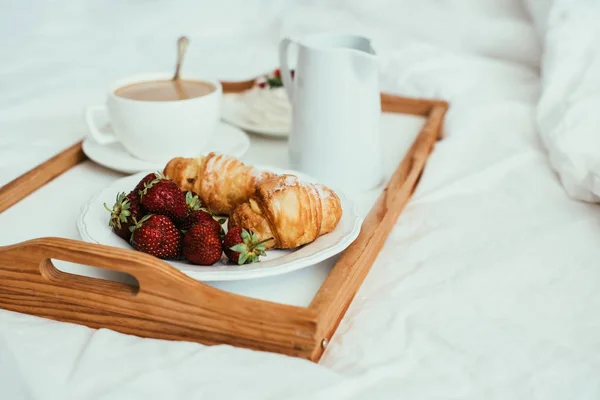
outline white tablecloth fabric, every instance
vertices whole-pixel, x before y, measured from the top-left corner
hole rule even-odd
[[[496,398],[527,399],[600,398],[600,272],[596,262],[600,257],[600,215],[596,206],[569,199],[552,169],[535,130],[534,115],[540,88],[538,36],[519,1],[380,1],[314,2],[220,1],[139,2],[71,1],[1,4],[0,17],[0,180],[3,184],[86,134],[80,112],[87,105],[103,101],[103,89],[113,79],[139,71],[172,69],[175,37],[185,32],[193,39],[185,69],[206,72],[223,79],[237,79],[255,75],[277,65],[276,45],[281,37],[320,30],[352,31],[372,36],[380,50],[382,89],[402,94],[451,100],[446,126],[446,139],[437,145],[413,199],[404,211],[319,365],[297,359],[224,346],[206,347],[198,344],[144,339],[4,311],[0,312],[0,390],[6,399],[163,399],[167,398],[324,399],[469,399]],[[73,222],[83,201],[120,175],[87,162],[0,215],[0,245],[46,235],[77,237]],[[266,158],[274,163],[285,163],[285,144],[254,139],[246,161]],[[398,129],[409,135],[417,130],[414,120],[394,120],[385,126],[385,136]]]

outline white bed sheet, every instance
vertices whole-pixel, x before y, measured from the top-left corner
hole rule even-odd
[[[276,65],[276,44],[281,36],[324,29],[351,30],[373,36],[381,49],[382,89],[408,95],[450,99],[445,140],[437,145],[415,195],[403,213],[319,365],[287,357],[228,347],[150,340],[0,311],[0,382],[5,398],[72,399],[233,398],[260,399],[300,398],[521,399],[600,398],[600,271],[594,262],[600,258],[600,214],[597,207],[569,199],[552,170],[534,128],[535,107],[539,94],[539,48],[537,36],[518,1],[400,1],[252,2],[232,1],[179,3],[175,10],[170,2],[43,2],[2,5],[0,29],[0,182],[6,182],[86,133],[80,116],[83,106],[103,101],[102,89],[111,79],[150,68],[171,69],[176,35],[190,34],[194,46],[185,69],[206,71],[221,78],[236,79],[254,75]],[[83,197],[118,176],[87,163],[0,216],[0,245],[63,230],[74,210],[61,210],[58,200],[49,224],[28,228],[12,226],[18,209],[31,222],[41,212],[31,208],[46,196],[78,183],[76,198]],[[271,149],[270,156],[284,163],[281,151]]]

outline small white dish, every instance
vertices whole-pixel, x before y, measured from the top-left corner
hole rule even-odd
[[[311,243],[292,250],[268,250],[266,256],[261,258],[259,262],[240,266],[226,263],[226,257],[212,266],[201,266],[182,261],[164,260],[192,278],[202,281],[227,281],[260,278],[278,275],[290,272],[316,264],[339,253],[348,247],[357,237],[360,232],[363,218],[357,214],[354,202],[341,192],[336,190],[341,202],[343,213],[342,217],[335,229],[329,233],[321,236]],[[148,171],[119,179],[93,197],[88,203],[83,206],[77,222],[79,233],[84,241],[127,249],[133,249],[128,243],[113,233],[108,224],[109,215],[103,205],[105,202],[110,207],[114,202],[116,194],[120,192],[129,192],[142,178]],[[318,182],[312,178],[298,172],[276,168],[256,166],[260,170],[268,170],[279,174],[290,173],[305,181]]]
[[[87,137],[83,142],[82,146],[83,150],[88,157],[95,162],[101,165],[111,169],[126,173],[131,174],[143,171],[155,171],[164,169],[165,163],[155,163],[142,160],[136,158],[132,155],[118,142],[103,145],[99,143],[91,137]],[[248,150],[250,146],[250,141],[248,135],[242,130],[223,122],[219,122],[214,133],[205,149],[198,153],[198,156],[208,153],[212,151],[233,156],[238,158],[244,155]]]
[[[261,97],[252,97],[251,91],[240,93],[229,93],[223,95],[222,106],[222,119],[227,122],[249,132],[273,138],[288,138],[291,125],[291,113],[288,109],[290,104],[287,99],[281,97],[286,95],[282,88],[275,91],[263,90],[265,95]]]

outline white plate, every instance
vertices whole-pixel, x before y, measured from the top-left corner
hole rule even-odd
[[[82,146],[83,150],[88,157],[95,162],[108,168],[130,174],[145,171],[155,171],[164,169],[164,163],[155,163],[139,160],[126,151],[126,150],[119,142],[106,145],[102,145],[97,142],[91,137],[87,137],[84,141]],[[245,154],[250,146],[250,141],[248,136],[243,130],[223,122],[219,122],[215,132],[205,149],[199,152],[198,156],[206,154],[212,151],[229,155],[239,158]]]
[[[231,93],[223,95],[222,119],[227,122],[249,132],[275,138],[285,138],[289,136],[289,127],[274,126],[267,124],[259,124],[253,123],[242,117],[248,112],[244,103],[238,100],[240,94]]]
[[[314,241],[308,244],[293,250],[267,250],[267,256],[261,258],[259,262],[240,266],[226,263],[226,257],[212,266],[200,266],[191,264],[185,261],[164,260],[191,277],[201,281],[223,281],[249,279],[272,276],[286,273],[316,264],[339,253],[349,246],[358,236],[363,220],[356,212],[354,203],[341,192],[336,190],[341,202],[343,212],[342,217],[334,231],[321,236]],[[120,192],[129,192],[142,178],[148,172],[143,172],[138,174],[119,179],[96,195],[86,204],[82,208],[77,224],[80,235],[84,241],[128,249],[133,249],[128,243],[113,233],[108,224],[109,215],[103,204],[112,207],[116,194]],[[268,170],[278,174],[291,173],[306,181],[317,182],[316,180],[298,172],[276,168],[255,166],[260,170]]]

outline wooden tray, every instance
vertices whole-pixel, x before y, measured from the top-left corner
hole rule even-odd
[[[378,254],[404,206],[412,194],[437,139],[441,137],[443,121],[448,106],[447,102],[409,98],[381,94],[383,112],[412,114],[427,117],[426,122],[380,196],[366,217],[359,236],[342,254],[308,307],[298,307],[251,298],[223,291],[194,280],[162,260],[140,252],[56,237],[44,237],[0,248],[0,308],[95,328],[105,328],[142,337],[199,342],[208,345],[225,344],[278,353],[318,361]],[[79,142],[9,183],[0,189],[0,213],[53,179],[86,159]],[[126,273],[135,277],[139,286],[76,275],[59,271],[50,259],[69,261]],[[238,92],[250,88],[253,80],[242,82],[223,82],[224,92]]]

